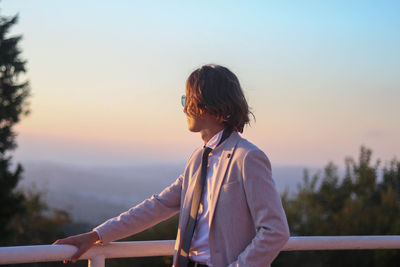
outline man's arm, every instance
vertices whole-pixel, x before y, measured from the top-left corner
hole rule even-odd
[[[170,217],[179,212],[181,196],[183,176],[182,175],[172,184],[163,190],[160,194],[154,195],[150,198],[145,200],[141,203],[116,217],[108,220],[94,229],[99,236],[101,242],[105,244],[106,243],[126,237],[142,231]]]
[[[276,190],[274,182],[272,179],[271,166],[269,161],[265,154],[259,150],[253,150],[248,152],[243,161],[243,183],[248,206],[255,225],[256,235],[252,241],[238,257],[237,261],[233,262],[228,266],[250,266],[254,267],[261,266],[269,266],[278,254],[289,238],[289,230],[285,213],[284,212],[279,194]]]
[[[73,245],[78,248],[78,249],[71,258],[71,262],[76,262],[79,258],[97,242],[106,243],[134,234],[152,226],[163,220],[168,218],[179,211],[183,176],[180,176],[176,181],[157,195],[153,195],[151,198],[144,201],[140,204],[121,214],[117,217],[111,219],[96,228],[92,231],[78,235],[71,236],[57,241],[52,244],[56,245],[65,244]]]

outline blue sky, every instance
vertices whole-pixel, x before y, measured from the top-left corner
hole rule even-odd
[[[128,164],[136,160],[184,161],[201,142],[199,135],[188,132],[179,102],[187,76],[196,68],[207,63],[217,63],[226,66],[237,74],[257,120],[245,131],[244,136],[262,148],[274,164],[303,165],[323,165],[330,159],[340,164],[347,155],[356,156],[362,143],[373,149],[377,157],[387,160],[400,154],[400,126],[398,121],[400,92],[400,1],[218,1],[189,2],[185,1],[36,1],[3,0],[1,4],[1,15],[19,14],[20,20],[13,33],[23,34],[24,38],[21,44],[23,55],[28,61],[28,77],[32,83],[31,114],[17,127],[19,138],[18,158],[25,160],[47,160],[96,163],[122,162]],[[166,152],[169,147],[175,148],[171,156]]]

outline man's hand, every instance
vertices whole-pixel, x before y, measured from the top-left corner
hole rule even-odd
[[[71,257],[71,262],[75,263],[80,257],[83,254],[88,250],[99,240],[99,236],[98,235],[95,231],[90,231],[92,232],[89,232],[73,236],[62,239],[60,239],[54,242],[53,245],[57,245],[64,244],[72,245],[78,248],[77,252]],[[64,261],[65,264],[68,261]]]

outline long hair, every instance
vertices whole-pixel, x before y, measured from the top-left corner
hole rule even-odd
[[[253,115],[250,111],[238,79],[235,74],[231,72],[228,68],[219,65],[212,64],[205,65],[191,73],[186,82],[186,102],[184,112],[190,116],[200,116],[206,112],[215,116],[222,121],[224,125],[234,131],[243,132],[244,126],[250,122],[249,114]]]

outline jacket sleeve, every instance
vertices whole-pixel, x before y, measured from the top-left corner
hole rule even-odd
[[[151,198],[145,200],[141,203],[116,217],[110,219],[93,229],[99,236],[101,243],[105,244],[134,234],[142,231],[170,217],[179,212],[180,206],[182,186],[183,176],[181,175],[177,180],[168,187],[164,189],[161,193],[153,195]]]
[[[228,266],[247,267],[269,266],[278,254],[289,238],[289,229],[285,213],[283,209],[280,197],[276,189],[272,178],[271,165],[266,155],[260,150],[250,150],[244,158],[242,169],[243,182],[245,194],[248,206],[255,226],[256,234],[252,241],[238,257],[236,261]]]

